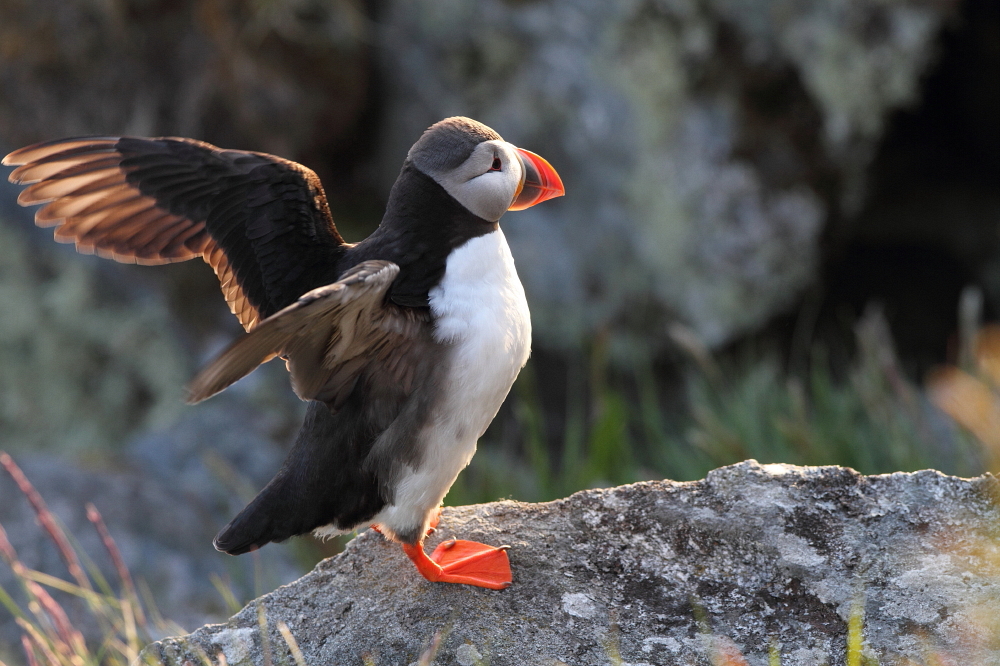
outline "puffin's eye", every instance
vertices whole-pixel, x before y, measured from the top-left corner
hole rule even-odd
[[[495,155],[491,166],[490,171],[500,171],[502,168],[502,163],[499,157]]]

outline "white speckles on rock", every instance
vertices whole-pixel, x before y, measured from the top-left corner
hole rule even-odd
[[[818,567],[824,564],[826,560],[812,547],[806,539],[795,535],[782,532],[773,537],[783,562],[789,564],[809,568]]]
[[[473,645],[466,643],[458,647],[456,651],[456,660],[460,666],[476,666],[482,663],[483,657]]]
[[[251,658],[252,650],[257,633],[255,627],[242,627],[240,628],[228,628],[211,635],[211,642],[221,648],[226,657],[227,663],[236,665],[245,663]],[[210,650],[208,654],[214,654]]]
[[[262,599],[271,625],[306,614],[308,628],[295,632],[308,664],[357,664],[369,652],[377,664],[408,664],[417,659],[438,631],[442,637],[435,661],[438,666],[475,665],[473,650],[492,666],[548,664],[607,664],[609,646],[615,646],[623,664],[711,664],[713,651],[732,653],[752,666],[769,664],[768,645],[777,640],[783,666],[843,663],[848,618],[858,593],[864,595],[864,629],[866,645],[882,664],[923,663],[930,648],[958,664],[1000,665],[1000,650],[983,637],[1000,633],[1000,558],[995,558],[1000,486],[992,476],[970,480],[925,473],[864,477],[844,468],[784,468],[780,475],[751,461],[714,471],[711,479],[695,483],[651,482],[584,492],[542,506],[509,502],[446,509],[427,550],[448,535],[488,543],[515,543],[509,551],[515,584],[502,592],[422,581],[400,550],[376,535],[356,538],[341,555],[319,564],[316,571]],[[168,639],[147,650],[166,664],[182,663],[192,644],[218,650],[220,627],[206,627],[183,639]],[[256,633],[257,618],[253,604],[230,621],[230,626]],[[255,636],[246,666],[264,664]],[[892,507],[882,515],[870,514],[878,506]],[[270,645],[283,644],[274,632]]]
[[[782,652],[782,665],[795,666],[804,666],[809,665],[830,663],[830,658],[817,648],[791,647],[788,653]]]
[[[675,651],[680,648],[680,644],[677,639],[672,637],[650,636],[643,640],[642,648],[643,652],[652,652],[655,646],[660,646]]]
[[[891,580],[892,584],[900,590],[899,597],[887,603],[884,611],[920,624],[930,623],[941,619],[940,611],[947,607],[949,599],[975,594],[966,580],[969,572],[953,565],[951,555],[944,553],[934,553],[918,558],[917,568],[906,571]],[[936,600],[939,604],[928,603]]]
[[[567,593],[562,596],[562,610],[572,616],[587,619],[593,619],[597,616],[598,610],[593,600],[586,595],[581,593]]]
[[[591,527],[597,527],[605,516],[603,513],[595,510],[588,510],[583,513],[583,520]]]
[[[783,476],[795,472],[796,467],[791,465],[780,463],[761,464],[761,471],[767,474],[777,476]]]

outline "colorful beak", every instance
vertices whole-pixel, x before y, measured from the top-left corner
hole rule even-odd
[[[522,179],[513,202],[508,210],[515,211],[523,210],[541,202],[564,195],[565,191],[561,178],[549,162],[540,156],[524,149],[515,148],[522,163]]]

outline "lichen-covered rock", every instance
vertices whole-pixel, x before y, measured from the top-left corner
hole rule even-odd
[[[111,277],[99,271],[96,258],[81,258],[50,243],[35,246],[27,234],[0,218],[0,351],[0,446],[10,451],[57,449],[76,452],[113,449],[132,434],[150,426],[162,426],[174,419],[181,408],[182,388],[194,365],[180,343],[163,298],[125,282],[123,270]]]
[[[12,148],[34,141],[83,134],[181,135],[195,137],[231,147],[262,150],[297,158],[353,140],[351,135],[367,103],[369,68],[365,37],[368,25],[358,0],[283,0],[256,4],[226,0],[215,2],[94,2],[90,0],[13,0],[0,4],[0,137]]]
[[[535,505],[510,502],[446,509],[432,543],[453,536],[509,545],[515,584],[501,592],[423,581],[397,547],[369,531],[354,540],[344,554],[324,562],[302,579],[258,600],[268,624],[267,640],[262,643],[257,606],[253,603],[224,625],[207,626],[186,637],[168,639],[147,648],[145,657],[178,666],[199,653],[234,664],[266,664],[263,644],[275,664],[290,651],[277,628],[285,623],[310,664],[412,665],[435,642],[437,665],[489,663],[495,666],[731,663],[768,664],[770,650],[778,650],[783,666],[845,663],[849,620],[861,631],[863,653],[881,664],[942,663],[1000,665],[1000,485],[991,475],[965,480],[931,471],[864,477],[844,467],[807,468],[746,462],[711,472],[703,482],[651,482],[578,493],[565,500]]]
[[[864,0],[711,2],[641,0],[513,3],[502,0],[389,1],[381,17],[382,66],[387,81],[382,172],[389,184],[414,136],[439,118],[456,113],[476,117],[497,129],[508,140],[545,155],[563,175],[567,198],[503,220],[530,299],[537,332],[547,344],[572,344],[595,330],[662,336],[662,321],[677,318],[692,326],[707,343],[717,345],[760,325],[787,305],[814,279],[820,233],[831,209],[850,212],[861,203],[865,173],[889,111],[914,101],[941,23],[954,12],[955,3],[912,1],[873,4]]]

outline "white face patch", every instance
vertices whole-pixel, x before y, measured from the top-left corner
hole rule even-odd
[[[511,205],[522,178],[523,167],[513,145],[501,140],[491,140],[480,143],[465,162],[455,169],[444,173],[428,173],[453,197],[475,215],[489,221],[498,221]]]

